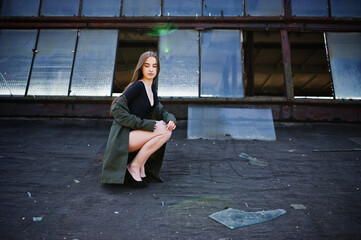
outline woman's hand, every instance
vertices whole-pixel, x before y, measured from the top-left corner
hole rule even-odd
[[[175,129],[176,127],[176,125],[174,121],[170,120],[166,126],[167,128],[167,130],[171,130],[171,131]]]
[[[160,121],[156,121],[156,124],[154,125],[154,129],[161,128],[162,126],[166,126],[166,123],[162,120]]]

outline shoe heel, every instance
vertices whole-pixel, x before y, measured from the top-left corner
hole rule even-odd
[[[147,187],[148,184],[144,181],[136,181],[129,172],[127,168],[126,173],[125,180],[125,184],[126,184],[131,187],[136,188],[142,188]]]

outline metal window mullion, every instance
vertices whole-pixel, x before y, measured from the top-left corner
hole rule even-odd
[[[33,51],[33,55],[30,68],[28,78],[26,87],[24,96],[27,96],[30,84],[31,77],[34,63],[37,51],[39,38],[40,32],[40,28],[39,30],[38,28],[37,33],[35,44]]]
[[[242,82],[243,94],[243,98],[245,95],[245,72],[244,55],[244,47],[243,43],[244,41],[244,37],[242,29],[239,29],[240,39],[240,43],[239,41],[240,47],[240,61],[242,72],[241,77],[242,75]]]
[[[110,95],[108,96],[112,97],[114,84],[116,71],[117,60],[118,56],[117,53],[118,53],[119,37],[119,30],[116,31],[118,31],[117,40],[116,46],[115,50],[116,52],[114,60],[113,75],[113,77],[110,90]],[[158,81],[155,83],[158,84]],[[159,62],[159,57],[158,59]],[[159,54],[157,55],[159,56]]]
[[[245,11],[246,3],[245,4],[246,0],[243,0],[242,5],[243,3],[243,16],[246,16],[246,9]]]
[[[293,83],[292,79],[291,58],[290,42],[288,37],[288,33],[287,30],[283,29],[282,31],[281,29],[281,35],[282,51],[284,70],[284,76],[285,94],[289,102],[293,101],[294,95]]]
[[[292,17],[292,1],[290,0],[285,0],[283,1],[284,15],[286,17]]]
[[[42,1],[42,0],[39,0],[38,11],[38,15],[39,17],[41,13]]]
[[[78,13],[78,17],[81,17],[82,15],[81,16],[82,12],[83,0],[79,0]]]
[[[254,96],[254,64],[252,60],[253,58],[254,40],[252,31],[248,31],[247,34],[247,46],[246,50],[247,54],[246,64],[245,64],[247,80],[247,91],[246,91],[248,96]]]
[[[72,81],[74,70],[74,68],[76,56],[78,44],[80,33],[80,29],[78,29],[77,36],[74,49],[73,60],[71,70],[69,82],[68,92],[68,96],[70,96],[71,90]]]
[[[122,17],[123,5],[123,1],[125,0],[120,0],[120,8],[119,12],[120,10],[120,15],[118,16]]]
[[[198,90],[198,98],[202,97],[201,96],[201,50],[202,52],[201,47],[201,31],[198,31],[198,46],[199,62],[199,66],[198,70],[199,68],[198,79],[199,79],[198,82],[199,82],[198,87],[199,85]]]
[[[163,12],[164,6],[164,0],[161,0],[161,16],[164,16]]]
[[[324,32],[324,42],[326,55],[327,65],[328,63],[328,68],[331,78],[331,87],[332,95],[334,100],[336,99],[334,86],[333,81],[333,76],[331,67],[331,63],[329,55],[329,48],[328,43],[327,34],[328,33]]]

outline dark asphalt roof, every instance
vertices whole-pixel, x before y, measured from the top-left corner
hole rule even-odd
[[[186,122],[179,123],[167,147],[162,173],[165,183],[152,183],[146,189],[134,189],[120,185],[103,185],[100,181],[102,157],[104,153],[111,122],[105,120],[44,119],[40,120],[18,119],[1,119],[0,124],[0,239],[209,239],[361,239],[361,152],[351,150],[360,147],[354,140],[361,137],[361,125],[343,124],[298,124],[288,123],[276,124],[277,141],[186,140]],[[227,208],[232,208],[249,212],[278,209],[286,209],[286,214],[266,222],[231,230],[209,218],[208,215]],[[269,164],[265,167],[253,166],[245,159],[238,156],[243,152]],[[301,204],[307,209],[294,209],[290,204]]]

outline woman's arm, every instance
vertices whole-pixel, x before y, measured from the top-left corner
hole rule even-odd
[[[130,111],[127,104],[127,100],[124,96],[120,96],[116,101],[112,108],[111,108],[114,119],[115,122],[121,125],[132,129],[150,131],[154,131],[154,127],[157,121],[148,119],[142,119],[130,113]]]
[[[159,102],[158,108],[160,112],[160,114],[164,122],[165,121],[167,124],[167,129],[170,130],[174,130],[176,127],[176,119],[174,115],[168,112],[164,109],[162,104],[160,103]]]

